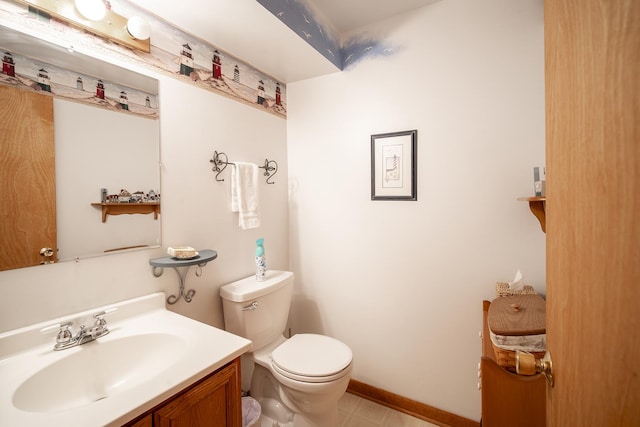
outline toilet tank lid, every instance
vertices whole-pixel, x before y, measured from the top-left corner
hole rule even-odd
[[[287,271],[268,270],[266,274],[266,280],[262,281],[257,281],[254,275],[225,285],[220,288],[220,294],[223,299],[235,302],[246,302],[275,291],[287,285],[293,279],[294,273]]]

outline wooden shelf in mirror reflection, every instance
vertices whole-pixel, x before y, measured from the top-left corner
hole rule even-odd
[[[102,212],[102,223],[106,222],[107,216],[110,215],[133,214],[148,214],[153,213],[156,221],[160,212],[160,202],[147,202],[145,203],[91,203],[93,207],[101,208]]]
[[[542,231],[546,233],[546,214],[545,210],[546,206],[546,196],[537,196],[535,197],[521,197],[516,200],[521,201],[528,201],[530,209],[534,216],[539,220],[542,230]]]

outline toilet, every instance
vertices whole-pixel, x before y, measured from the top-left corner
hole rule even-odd
[[[268,418],[268,427],[325,427],[338,425],[337,402],[347,389],[352,369],[352,353],[350,348],[339,340],[319,334],[297,334],[288,339],[283,334],[287,323],[293,290],[294,274],[290,272],[269,270],[265,281],[259,281],[253,276],[220,287],[226,330],[252,341],[252,348],[242,361],[254,362],[250,385],[250,393],[261,405],[263,417]]]

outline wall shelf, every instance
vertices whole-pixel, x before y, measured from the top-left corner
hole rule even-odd
[[[107,216],[110,215],[133,214],[148,214],[153,213],[156,221],[160,212],[160,202],[147,202],[143,203],[91,203],[91,205],[102,210],[102,223],[106,222]]]
[[[546,211],[545,213],[546,205],[546,197],[542,196],[538,196],[534,197],[521,197],[516,200],[521,201],[528,201],[530,209],[534,216],[539,220],[542,230],[542,231],[546,233]]]
[[[158,258],[150,259],[149,262],[152,267],[152,272],[155,277],[159,277],[163,274],[164,268],[173,268],[179,276],[179,282],[180,286],[178,295],[170,295],[167,299],[167,304],[175,304],[182,296],[189,304],[195,294],[195,290],[191,289],[185,293],[185,281],[188,271],[191,266],[196,265],[198,269],[195,276],[200,276],[202,267],[206,266],[207,263],[217,258],[217,252],[213,250],[205,249],[199,251],[197,256],[187,259],[179,259],[171,256],[167,256]]]

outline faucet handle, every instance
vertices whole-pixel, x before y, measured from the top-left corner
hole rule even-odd
[[[56,337],[56,343],[59,344],[65,344],[71,341],[72,337],[73,337],[70,328],[73,323],[73,322],[69,321],[60,325],[60,328],[58,333]]]
[[[118,310],[117,309],[116,307],[112,307],[93,314],[93,318],[95,319],[95,323],[94,326],[96,327],[100,326],[101,327],[105,327],[106,325],[106,320],[103,318],[108,314],[110,314]]]
[[[108,308],[100,311],[92,315],[97,320],[99,319],[104,320],[103,317],[114,312],[118,310],[118,308],[116,307],[111,307],[113,308]]]
[[[58,331],[56,338],[56,346],[62,346],[70,342],[73,337],[70,328],[73,323],[72,321],[68,321],[60,324],[51,325],[40,330],[41,334],[46,334],[54,331]]]
[[[70,327],[73,323],[72,321],[68,321],[59,324],[55,324],[42,328],[40,331],[41,334],[48,334],[52,332],[59,331],[63,329],[69,329]]]
[[[107,322],[103,317],[117,310],[117,308],[109,308],[96,313],[93,315],[95,322],[91,330],[91,334],[94,339],[105,335],[110,332],[107,326]]]

